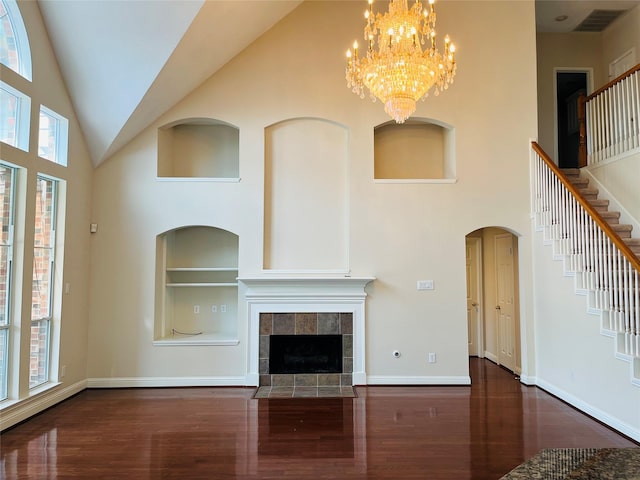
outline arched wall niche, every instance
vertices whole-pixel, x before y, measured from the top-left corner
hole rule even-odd
[[[454,180],[456,175],[455,162],[455,130],[453,126],[435,119],[412,117],[402,124],[389,121],[374,128],[374,180]]]
[[[301,117],[281,121],[265,128],[264,233],[263,268],[272,271],[321,271],[348,272],[348,182],[349,160],[349,132],[346,126],[323,118]]]
[[[239,128],[224,121],[207,118],[192,118],[178,120],[158,128],[158,157],[157,172],[158,178],[205,178],[239,180]]]
[[[154,344],[159,345],[202,344],[235,345],[239,342],[237,338],[238,284],[238,263],[239,237],[235,233],[213,226],[192,225],[177,227],[156,236],[156,290]]]

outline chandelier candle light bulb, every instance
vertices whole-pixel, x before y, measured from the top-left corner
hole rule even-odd
[[[410,9],[407,0],[391,0],[388,12],[373,14],[373,0],[368,0],[369,8],[365,13],[364,39],[368,42],[367,54],[359,58],[357,40],[353,45],[353,53],[348,49],[346,73],[347,86],[364,99],[364,86],[368,89],[372,100],[380,99],[384,103],[385,111],[398,123],[402,123],[416,110],[416,101],[427,98],[429,89],[433,88],[436,96],[451,84],[456,73],[455,48],[447,35],[444,40],[444,50],[441,54],[436,47],[436,34],[435,29],[436,17],[433,0],[429,0],[429,10],[423,8],[421,0],[416,0]],[[423,50],[426,40],[430,38],[430,46]]]

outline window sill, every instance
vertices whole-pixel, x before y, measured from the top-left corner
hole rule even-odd
[[[22,398],[16,399],[8,399],[0,402],[0,411],[9,408],[27,400],[32,400],[48,392],[61,385],[61,382],[48,382],[31,389],[30,389],[27,396]]]

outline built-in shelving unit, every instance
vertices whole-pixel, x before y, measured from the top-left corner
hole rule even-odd
[[[189,119],[169,124],[158,129],[158,161],[157,174],[159,180],[186,180],[239,181],[239,129],[231,125],[211,119]]]
[[[234,345],[239,343],[237,337],[238,273],[238,236],[232,233],[215,227],[192,226],[172,230],[157,237],[156,312],[154,338],[154,345]]]

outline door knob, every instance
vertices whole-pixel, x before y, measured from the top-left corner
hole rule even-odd
[[[494,308],[497,310],[501,310],[501,308],[499,305]]]

